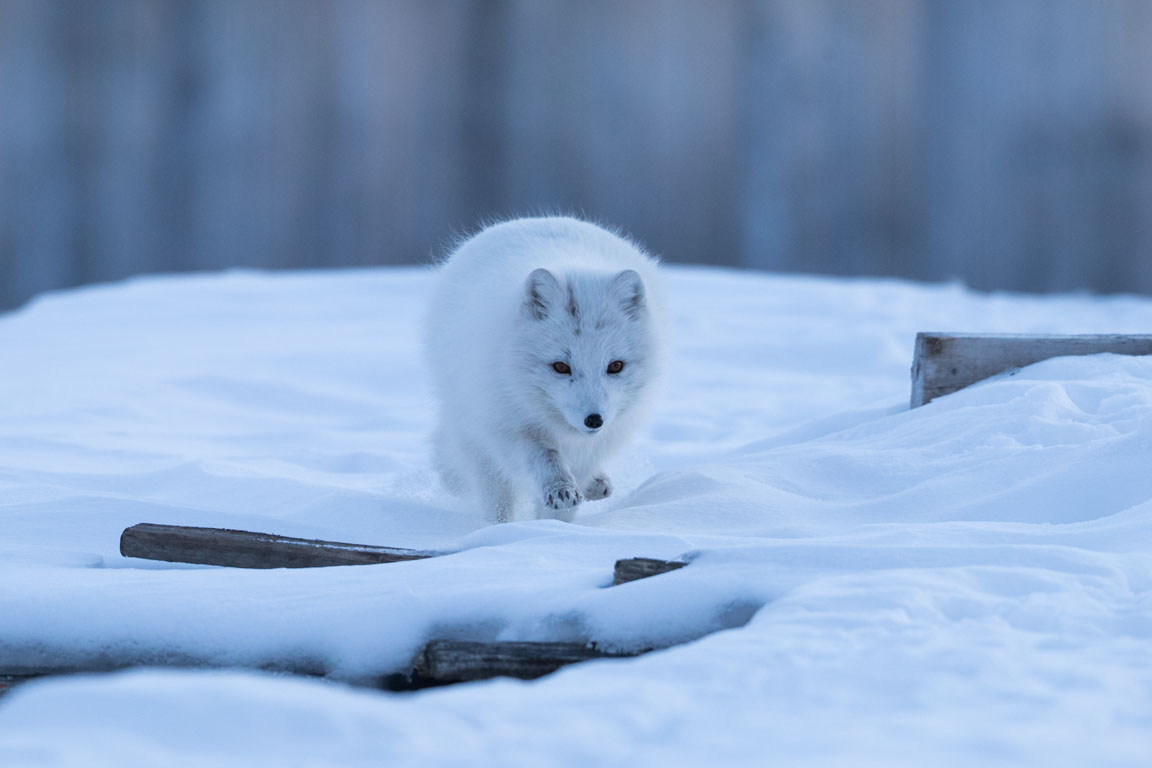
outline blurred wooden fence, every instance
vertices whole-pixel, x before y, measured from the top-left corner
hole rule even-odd
[[[669,259],[792,271],[960,279],[983,289],[1152,291],[1152,2],[1138,0],[343,0],[0,0],[0,307],[11,306],[44,289],[147,272],[244,266],[287,267],[405,263],[423,260],[449,236],[488,217],[545,210],[571,210],[619,224]]]

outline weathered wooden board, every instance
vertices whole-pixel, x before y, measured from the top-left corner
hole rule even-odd
[[[303,539],[249,531],[141,523],[123,530],[119,549],[124,556],[165,561],[247,568],[295,568],[374,564],[431,558],[451,553]],[[660,574],[683,567],[687,563],[647,558],[626,558],[615,562],[613,586]]]
[[[428,682],[438,684],[479,680],[502,676],[524,679],[534,679],[548,674],[566,665],[600,658],[629,658],[640,654],[604,652],[584,643],[544,642],[479,642],[448,640],[436,640],[428,643],[421,651],[414,664],[414,676]]]
[[[54,663],[8,663],[0,659],[0,697],[23,682],[40,678],[87,674],[100,674],[111,673],[137,668],[192,669],[196,670],[241,668],[279,675],[318,678],[328,676],[328,671],[323,664],[315,660],[292,660],[234,667],[217,662],[210,662],[180,654],[152,654],[134,655],[130,654],[120,658],[110,655],[73,661],[66,664]],[[364,681],[349,681],[355,683],[372,684]]]
[[[451,640],[432,640],[420,650],[409,672],[385,677],[341,678],[344,683],[393,690],[408,690],[504,676],[522,679],[536,679],[567,665],[600,658],[630,658],[646,651],[635,653],[606,652],[586,643],[560,642],[482,642]],[[197,669],[218,667],[187,660],[141,659],[135,662],[110,663],[106,660],[55,666],[24,666],[0,669],[0,697],[24,681],[47,676],[112,672],[139,666]],[[286,662],[255,667],[263,671],[312,677],[323,677],[327,673],[314,663],[305,662],[296,664]]]
[[[125,556],[252,568],[307,567],[377,563],[433,557],[436,553],[298,539],[241,531],[146,524],[140,524],[125,530],[121,540],[121,551]],[[535,642],[479,642],[452,640],[432,640],[421,650],[410,673],[353,681],[365,685],[380,685],[397,690],[408,690],[428,686],[505,676],[523,679],[535,679],[566,665],[599,658],[630,657],[638,654],[604,652],[587,643]],[[38,677],[94,672],[108,672],[135,666],[165,666],[200,668],[206,666],[195,659],[167,654],[148,658],[102,659],[65,665],[19,665],[0,668],[0,696],[20,682]],[[611,587],[685,567],[687,562],[642,558],[629,558],[616,561]],[[314,662],[287,662],[263,665],[260,669],[312,677],[325,675],[325,670]]]
[[[249,568],[297,568],[388,563],[429,558],[449,553],[294,538],[264,533],[222,529],[164,525],[142,523],[125,529],[120,539],[120,551],[123,556],[165,561]]]
[[[614,586],[676,570],[687,565],[685,561],[670,561],[648,558],[629,558],[618,560],[615,564],[612,586]]]
[[[994,375],[1055,357],[1109,353],[1129,355],[1152,355],[1152,335],[1133,335],[1115,334],[1062,336],[1052,335],[963,334],[920,332],[916,336],[912,374],[911,408],[919,407],[940,396],[951,393]]]
[[[386,563],[434,557],[449,553],[302,539],[248,531],[141,523],[124,530],[119,548],[124,556],[175,562],[250,568],[295,568]],[[506,676],[531,680],[566,665],[592,659],[639,655],[601,651],[586,643],[530,642],[476,642],[453,640],[433,640],[420,651],[410,675],[399,675],[407,681],[402,687],[408,688]],[[136,666],[204,667],[194,659],[166,655],[154,658],[109,659],[58,666],[24,666],[0,668],[0,695],[21,681],[37,677],[90,672],[105,672]],[[687,566],[685,561],[647,558],[627,558],[616,561],[611,587],[664,573]],[[260,667],[267,670],[310,676],[323,676],[326,672],[314,663],[287,662]],[[370,679],[361,684],[374,684]]]

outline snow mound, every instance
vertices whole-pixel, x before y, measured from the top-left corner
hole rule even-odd
[[[621,765],[628,763],[836,765],[1146,765],[1152,742],[1152,359],[1106,355],[1050,360],[907,410],[912,341],[916,330],[1076,333],[1148,331],[1152,302],[1141,298],[981,296],[954,286],[767,276],[705,269],[670,268],[676,350],[650,434],[611,467],[617,495],[582,507],[573,525],[544,520],[491,527],[436,487],[424,439],[433,419],[415,326],[431,283],[418,269],[154,278],[48,296],[0,320],[0,530],[0,658],[8,665],[115,658],[248,666],[293,662],[351,677],[402,671],[429,637],[595,641],[620,649],[686,643],[638,658],[585,663],[531,684],[501,680],[396,696],[259,673],[142,671],[28,683],[0,701],[0,765],[406,764]],[[463,551],[443,558],[377,566],[289,571],[245,571],[125,560],[116,550],[122,528],[142,521],[239,528],[346,541]],[[607,590],[613,560],[626,556],[687,557],[691,567]]]

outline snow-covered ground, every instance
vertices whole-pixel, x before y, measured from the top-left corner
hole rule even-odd
[[[1152,299],[978,295],[953,286],[769,276],[705,269],[669,268],[676,352],[650,433],[612,465],[618,495],[583,507],[572,525],[543,520],[490,527],[438,489],[426,455],[432,413],[416,330],[431,279],[419,269],[265,275],[246,273],[142,280],[48,296],[0,320],[0,659],[5,665],[118,657],[247,665],[306,660],[346,677],[402,671],[427,638],[594,640],[608,648],[691,642],[638,658],[585,663],[532,683],[500,680],[402,695],[250,672],[147,670],[30,682],[0,700],[0,766],[436,765],[1145,766],[1152,764],[1152,359],[1101,356],[1052,360],[908,411],[909,367],[915,331],[1144,332],[1152,331]],[[117,553],[121,529],[144,521],[239,528],[355,542],[464,550],[435,560],[352,568],[247,571],[124,560]],[[612,562],[624,556],[692,557],[690,568],[607,590]]]

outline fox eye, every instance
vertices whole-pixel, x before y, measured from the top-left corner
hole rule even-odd
[[[623,361],[619,360],[615,360],[610,363],[607,368],[607,374],[616,374],[620,373],[623,369],[625,365]]]
[[[571,369],[569,365],[560,361],[552,363],[552,367],[555,372],[561,374],[571,374]]]

